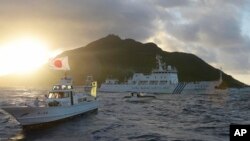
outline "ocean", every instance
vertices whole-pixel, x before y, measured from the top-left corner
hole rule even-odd
[[[123,99],[128,93],[98,93],[100,104],[98,112],[94,112],[75,117],[58,123],[47,126],[27,129],[23,129],[15,119],[0,109],[0,141],[11,140],[46,141],[94,141],[180,141],[222,141],[229,140],[229,125],[233,123],[236,124],[250,124],[250,94],[238,94],[196,95],[192,94],[186,95],[156,95],[157,98],[147,102],[128,102]],[[0,106],[4,106],[12,104],[21,105],[33,101],[35,97],[42,98],[47,92],[47,90],[29,89],[18,87],[20,88],[0,88]]]

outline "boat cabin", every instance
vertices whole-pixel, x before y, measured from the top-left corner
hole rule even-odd
[[[46,100],[47,106],[51,107],[58,106],[69,106],[83,102],[87,101],[87,95],[83,94],[84,93],[79,93],[74,91],[72,86],[70,85],[55,85],[54,87],[53,85],[52,91],[49,91],[49,94]]]
[[[93,100],[93,98],[88,96],[90,95],[94,96],[94,100],[96,97],[96,90],[97,84],[96,82],[92,82],[90,83],[86,86],[72,86],[73,82],[73,80],[69,77],[66,77],[62,78],[59,84],[53,86],[51,91],[49,91],[49,95],[47,97],[46,102],[46,106],[50,107],[61,106],[71,106],[76,104],[80,104],[82,102],[87,102]],[[92,81],[92,77],[88,77],[88,81]]]

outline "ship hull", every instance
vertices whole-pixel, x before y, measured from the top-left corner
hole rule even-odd
[[[186,82],[176,84],[156,85],[139,85],[119,84],[114,84],[116,85],[108,84],[102,84],[99,90],[99,91],[104,92],[111,92],[115,93],[128,92],[140,92],[144,93],[163,94],[214,94],[216,90],[215,88],[221,83],[218,81],[202,81],[200,82],[192,82],[184,83]]]
[[[92,101],[90,102],[84,102],[80,104],[70,106],[46,107],[25,107],[27,106],[19,107],[2,107],[2,109],[13,116],[21,125],[26,126],[40,124],[52,122],[64,119],[91,111],[97,109],[98,109],[98,102],[96,101]]]
[[[113,93],[111,92],[115,93],[130,92],[131,92],[131,85],[125,84],[102,84],[99,90],[101,92],[109,92]]]

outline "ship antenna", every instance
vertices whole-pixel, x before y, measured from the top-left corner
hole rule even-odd
[[[163,66],[161,62],[161,58],[163,58],[159,55],[156,55],[156,59],[158,64],[159,69],[158,67],[159,70],[163,70]]]

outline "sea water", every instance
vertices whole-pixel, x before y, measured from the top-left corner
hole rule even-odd
[[[250,124],[250,94],[237,94],[231,95],[227,94],[207,95],[203,94],[197,95],[192,94],[186,95],[177,94],[175,95],[156,95],[157,98],[146,102],[128,102],[122,98],[128,93],[98,93],[100,104],[98,112],[83,115],[72,118],[62,122],[43,127],[27,129],[23,129],[15,119],[1,109],[0,112],[0,140],[16,140],[55,141],[57,140],[62,141],[66,140],[75,141],[124,141],[128,140],[133,141],[177,141],[181,140],[190,141],[222,141],[229,140],[229,126],[231,123],[244,124]],[[13,105],[21,105],[32,101],[38,96],[41,100],[47,91],[43,90],[20,88],[0,88],[0,106]]]

